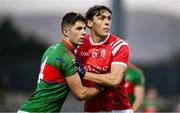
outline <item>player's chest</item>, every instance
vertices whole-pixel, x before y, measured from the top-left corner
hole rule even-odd
[[[81,48],[78,52],[78,56],[83,64],[88,64],[103,65],[110,65],[112,60],[112,51],[110,46],[107,46],[104,45],[100,46],[92,46],[84,48]]]

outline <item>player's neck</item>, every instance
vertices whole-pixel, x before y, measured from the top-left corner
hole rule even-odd
[[[109,37],[107,36],[103,36],[96,34],[92,32],[91,33],[91,41],[94,43],[99,43],[104,41]]]
[[[66,38],[61,38],[61,40],[67,48],[67,49],[73,53],[75,46]]]

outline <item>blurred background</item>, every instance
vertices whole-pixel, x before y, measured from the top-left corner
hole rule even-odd
[[[0,0],[0,79],[0,111],[16,111],[22,102],[29,96],[30,96],[35,89],[39,71],[41,57],[47,47],[58,42],[62,35],[60,27],[61,17],[66,13],[70,11],[77,11],[83,13],[85,13],[89,7],[98,4],[102,4],[111,8],[113,12],[111,31],[128,42],[130,47],[130,61],[140,67],[144,72],[146,80],[145,83],[146,91],[153,86],[157,92],[158,100],[160,103],[160,111],[174,112],[178,110],[178,103],[180,108],[180,81],[180,56],[180,0],[100,0],[96,1],[92,0],[20,0]],[[62,111],[66,111],[70,112],[75,111],[82,111],[83,107],[82,102],[75,100],[71,93],[69,95],[63,107]]]

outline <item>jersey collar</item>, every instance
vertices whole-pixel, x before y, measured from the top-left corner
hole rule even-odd
[[[66,38],[61,38],[61,40],[67,48],[67,49],[73,53],[74,53],[74,46],[70,43],[71,42],[65,39]]]
[[[109,33],[105,40],[98,43],[94,43],[91,38],[91,35],[89,39],[89,40],[92,45],[99,45],[103,44],[109,39],[110,35],[110,33]]]

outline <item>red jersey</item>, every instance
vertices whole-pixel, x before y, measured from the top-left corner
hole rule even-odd
[[[109,73],[110,71],[111,65],[116,64],[123,65],[127,67],[129,54],[128,44],[123,40],[111,34],[109,34],[105,41],[98,43],[94,44],[91,40],[89,35],[87,35],[85,39],[84,44],[80,46],[77,50],[77,56],[80,61],[80,62],[85,69],[91,72],[98,73]],[[85,102],[84,109],[87,112],[109,111],[114,110],[121,110],[130,109],[130,105],[125,87],[125,82],[124,77],[122,81],[117,88],[106,88],[105,91],[101,92],[100,94]],[[96,84],[90,81],[84,79],[83,84],[86,86],[95,86]]]

